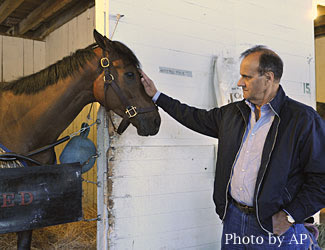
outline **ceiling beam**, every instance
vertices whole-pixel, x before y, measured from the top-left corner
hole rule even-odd
[[[24,0],[5,0],[0,6],[0,23],[2,23],[12,12],[24,2]]]
[[[48,35],[55,30],[75,17],[79,15],[85,11],[89,8],[93,7],[95,5],[95,1],[93,0],[79,0],[77,4],[74,5],[70,8],[61,13],[58,17],[45,24],[44,24],[34,32],[33,37],[36,39],[43,39]]]
[[[19,23],[17,29],[16,28],[15,32],[17,35],[21,35],[34,28],[38,25],[43,21],[68,4],[74,0],[46,0],[46,1],[33,11],[24,19]]]

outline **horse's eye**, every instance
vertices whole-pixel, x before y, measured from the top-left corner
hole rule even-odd
[[[126,76],[131,79],[134,79],[134,73],[132,72],[128,72],[124,74],[126,75]]]

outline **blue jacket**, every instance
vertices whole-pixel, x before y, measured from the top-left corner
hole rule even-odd
[[[254,205],[258,221],[261,228],[268,232],[273,232],[272,221],[272,215],[283,209],[289,212],[298,224],[325,207],[325,121],[310,107],[288,98],[280,85],[277,95],[270,103],[276,115],[267,136],[263,149],[261,163],[256,182],[254,197]],[[238,154],[249,119],[250,111],[244,100],[226,105],[220,108],[215,108],[209,111],[188,106],[161,93],[156,103],[175,119],[185,126],[199,133],[219,139],[213,198],[219,217],[223,220],[227,211],[229,186],[236,156]]]

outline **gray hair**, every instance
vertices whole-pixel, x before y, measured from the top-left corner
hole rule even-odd
[[[248,55],[259,52],[261,53],[259,60],[259,66],[258,71],[260,75],[262,75],[270,71],[274,73],[274,79],[279,82],[281,78],[283,73],[283,62],[281,58],[273,51],[267,48],[266,46],[262,45],[257,45],[253,47],[246,50],[242,53],[241,54],[240,58],[246,58]]]

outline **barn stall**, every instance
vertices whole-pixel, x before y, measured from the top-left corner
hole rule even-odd
[[[311,14],[312,4],[307,1],[255,1],[249,0],[205,1],[199,4],[195,1],[149,1],[111,0],[108,7],[108,1],[98,1],[94,7],[83,2],[87,7],[75,17],[56,27],[40,30],[34,34],[41,34],[39,38],[33,36],[21,38],[1,36],[2,54],[1,81],[8,81],[20,76],[36,72],[77,49],[85,47],[93,42],[92,29],[100,22],[103,33],[108,29],[106,22],[109,16],[109,33],[130,47],[138,57],[145,72],[152,77],[160,90],[191,105],[208,109],[220,102],[220,95],[216,96],[216,88],[221,80],[235,83],[238,76],[239,53],[254,44],[264,44],[276,50],[285,60],[285,70],[282,84],[288,95],[309,105],[315,106],[314,52],[313,27]],[[85,179],[99,183],[98,200],[98,212],[97,249],[219,249],[222,226],[214,211],[214,206],[211,198],[216,157],[217,141],[194,133],[182,127],[161,111],[162,125],[158,136],[148,138],[138,137],[134,128],[130,127],[122,136],[117,135],[101,109],[99,116],[103,122],[98,127],[98,144],[101,155],[98,164],[98,180],[95,168],[86,174]],[[84,208],[96,206],[96,185],[84,183]],[[72,124],[64,134],[69,134],[79,129],[81,122],[85,120],[90,108],[87,107],[77,122]],[[237,90],[231,88],[224,96],[224,101],[232,100]],[[96,131],[91,129],[91,139],[96,142]],[[92,112],[92,119],[96,119],[96,107]],[[66,11],[76,8],[66,4]],[[11,35],[21,35],[11,28]],[[37,8],[36,1],[25,1],[21,4],[33,2]],[[224,75],[225,70],[231,74],[230,78]],[[119,118],[113,116],[113,122],[117,123]],[[70,1],[45,1],[60,3]],[[64,16],[54,19],[64,20]],[[111,134],[106,134],[109,126]],[[50,30],[48,34],[43,30]],[[295,10],[291,11],[293,5]]]
[[[35,73],[79,49],[84,48],[93,43],[93,30],[95,26],[95,1],[77,1],[73,0],[45,1],[29,0],[9,1],[1,0],[0,5],[0,56],[1,60],[0,75],[0,82],[6,82]],[[97,165],[81,177],[86,180],[82,183],[83,195],[83,218],[93,220],[89,222],[80,222],[50,227],[43,229],[35,230],[32,245],[32,249],[47,249],[64,246],[67,250],[71,247],[96,248],[97,192]],[[79,130],[82,122],[93,123],[97,117],[98,103],[91,108],[89,104],[61,136],[63,137]],[[11,234],[0,235],[0,248],[4,249],[16,246],[16,234]],[[96,127],[91,127],[89,138],[96,143],[97,132]],[[56,147],[57,159],[67,143]],[[101,9],[98,13],[103,11],[103,4],[100,0],[98,5]]]

